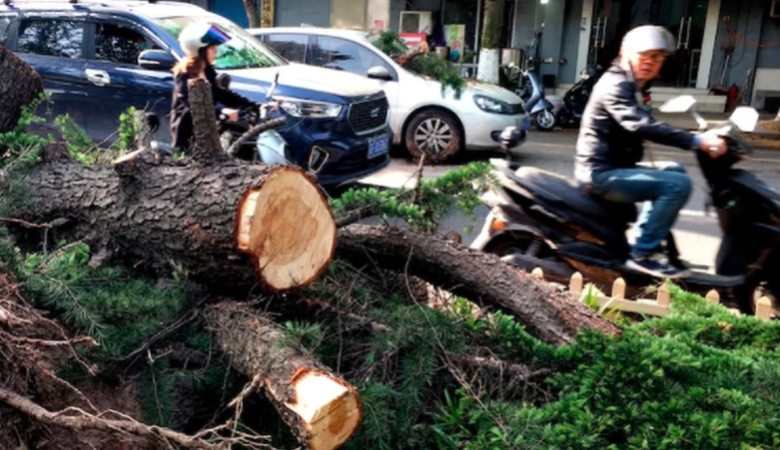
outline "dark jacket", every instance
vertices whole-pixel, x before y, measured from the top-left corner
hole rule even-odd
[[[577,153],[575,165],[575,176],[581,182],[590,182],[593,173],[622,168],[632,168],[642,160],[644,152],[644,140],[685,149],[692,149],[694,144],[694,135],[684,130],[656,121],[639,101],[644,93],[640,91],[629,69],[616,64],[607,70],[595,86],[583,115],[577,146]]]
[[[170,124],[171,140],[171,147],[187,152],[192,148],[193,128],[189,102],[188,81],[190,77],[186,74],[175,75]],[[215,112],[215,119],[221,107],[238,108],[254,106],[252,101],[229,90],[219,88],[216,83],[217,74],[213,66],[208,65],[205,70],[205,75],[212,88],[212,94],[215,105],[220,104]]]

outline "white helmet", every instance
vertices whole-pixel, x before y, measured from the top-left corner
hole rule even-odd
[[[199,56],[199,51],[203,48],[213,45],[219,45],[223,44],[232,38],[215,25],[203,22],[190,24],[179,34],[179,42],[182,48],[188,56],[192,57]]]
[[[676,50],[675,37],[665,28],[660,26],[647,25],[637,27],[631,30],[624,36],[621,47],[621,50],[632,53],[639,53],[652,50],[661,50],[671,54]]]

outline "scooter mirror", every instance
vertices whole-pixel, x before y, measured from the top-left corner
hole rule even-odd
[[[501,149],[512,159],[520,157],[519,147],[524,141],[526,136],[525,132],[514,127],[506,127],[499,136],[499,141]]]
[[[664,103],[658,110],[664,113],[683,113],[689,111],[693,106],[696,102],[696,100],[693,96],[689,95],[683,95],[671,99]]]
[[[759,114],[753,107],[742,106],[737,108],[731,116],[729,120],[743,132],[750,132],[754,131],[759,120]]]

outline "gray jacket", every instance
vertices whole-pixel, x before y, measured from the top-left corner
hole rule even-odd
[[[643,104],[643,93],[638,87],[629,68],[614,63],[604,74],[594,87],[583,115],[577,146],[577,153],[575,165],[575,175],[578,181],[585,183],[591,182],[592,173],[624,168],[632,168],[642,160],[644,152],[644,139],[660,144],[687,149],[694,148],[694,135],[684,130],[656,121]]]

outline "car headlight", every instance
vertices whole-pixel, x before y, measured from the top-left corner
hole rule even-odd
[[[280,103],[280,107],[288,114],[294,117],[313,118],[334,118],[338,117],[342,109],[342,105],[333,103],[308,100],[286,97],[275,97]]]
[[[508,104],[493,98],[488,97],[479,95],[475,95],[474,100],[477,106],[484,111],[492,113],[503,114],[512,114],[512,108]]]

